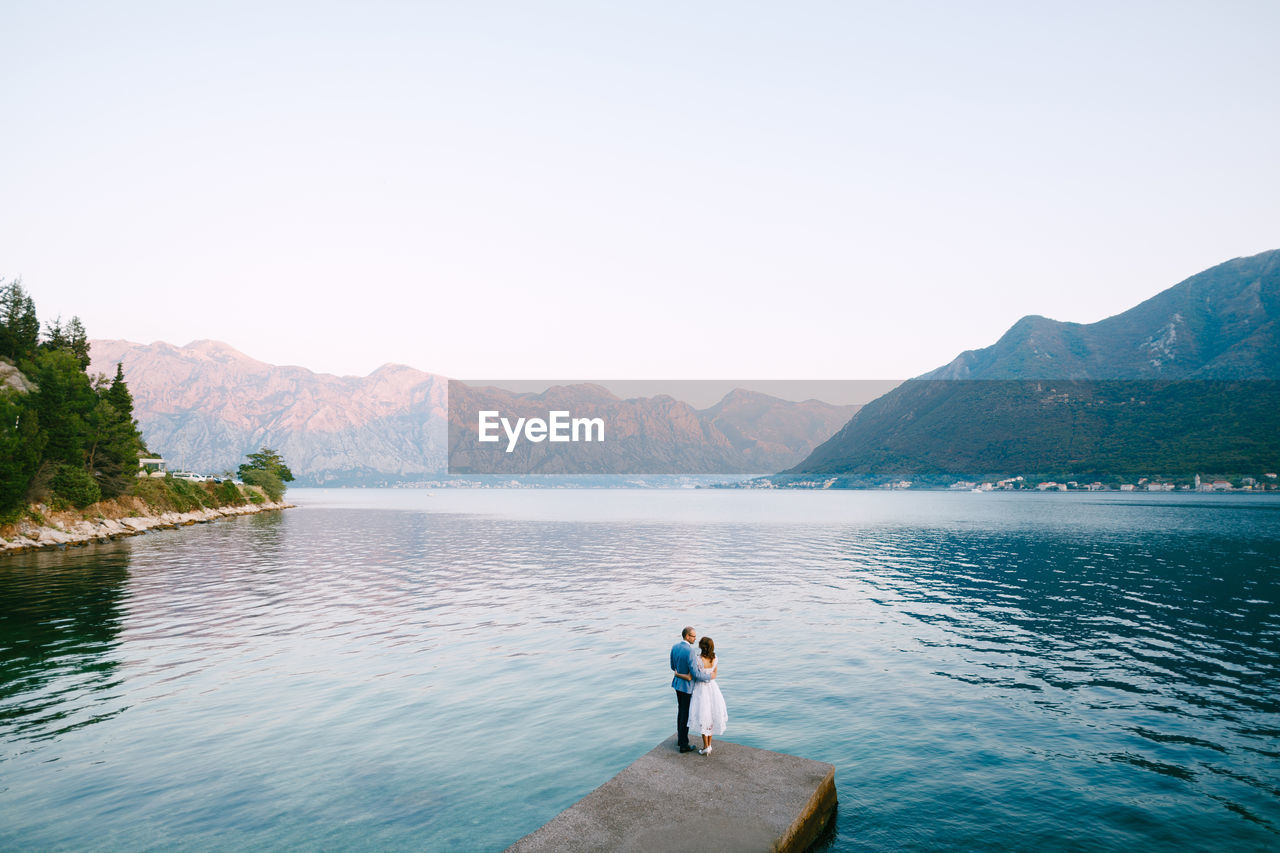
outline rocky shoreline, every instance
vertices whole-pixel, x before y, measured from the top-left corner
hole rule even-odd
[[[47,521],[42,525],[25,519],[15,526],[16,534],[10,538],[0,537],[0,554],[101,543],[118,538],[138,535],[154,530],[168,529],[232,517],[290,508],[295,505],[284,502],[263,502],[265,503],[208,508],[187,512],[165,512],[153,516],[147,515],[110,518],[68,520],[63,522]]]

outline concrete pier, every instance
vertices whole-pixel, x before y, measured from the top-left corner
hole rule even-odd
[[[631,851],[649,853],[684,853],[688,851],[783,851],[799,853],[812,844],[833,816],[836,803],[833,765],[716,739],[711,756],[678,752],[674,734],[578,802],[507,849],[516,853],[542,853],[546,851]]]

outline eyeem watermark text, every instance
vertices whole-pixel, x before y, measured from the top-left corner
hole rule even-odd
[[[495,443],[501,441],[500,427],[507,437],[506,453],[511,453],[522,436],[525,440],[536,443],[544,441],[557,442],[604,441],[604,418],[573,418],[568,410],[549,411],[547,419],[518,417],[514,424],[495,410],[483,410],[478,412],[478,442]]]

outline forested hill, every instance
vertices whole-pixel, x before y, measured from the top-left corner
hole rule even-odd
[[[1187,480],[1196,474],[1233,475],[1277,471],[1280,460],[1280,249],[1223,263],[1190,278],[1123,313],[1092,324],[1065,323],[1034,316],[1021,319],[993,346],[963,353],[951,363],[903,385],[870,403],[801,463],[777,477],[783,482],[836,479],[840,485],[871,486],[905,479],[920,485],[1021,476],[1028,479],[1081,480],[1152,477]]]
[[[1091,324],[1061,322],[1038,316],[1023,317],[992,346],[963,353],[950,363],[919,378],[929,379],[1280,379],[1280,249],[1249,257],[1235,259],[1201,272],[1124,312]]]
[[[51,501],[82,507],[104,498],[116,497],[134,486],[142,442],[133,415],[132,398],[118,365],[113,378],[89,376],[89,343],[85,329],[76,317],[65,324],[59,319],[41,327],[33,300],[18,281],[0,283],[0,523],[11,520],[32,501]]]

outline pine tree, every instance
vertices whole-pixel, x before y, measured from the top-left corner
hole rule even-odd
[[[48,436],[43,455],[52,463],[84,467],[89,431],[88,420],[99,402],[89,378],[80,367],[79,359],[69,349],[45,349],[35,357],[32,375],[38,389],[33,396],[41,430]]]
[[[26,496],[41,462],[46,436],[38,429],[38,415],[30,403],[30,397],[13,392],[0,391],[0,520],[10,518],[25,505]]]
[[[133,404],[132,397],[124,378],[122,362],[118,362],[116,374],[107,391],[106,397],[116,409],[129,419],[133,418]]]
[[[0,357],[8,358],[16,364],[31,357],[36,351],[40,328],[33,301],[23,288],[19,278],[7,284],[0,285]]]
[[[122,364],[118,364],[114,380],[91,380],[86,371],[90,363],[88,335],[78,316],[63,324],[60,318],[46,326],[44,342],[39,340],[40,326],[32,301],[17,281],[0,286],[0,354],[18,364],[37,389],[29,394],[0,390],[0,517],[12,515],[28,500],[54,496],[78,506],[123,493],[134,483],[142,442],[133,413],[133,400],[124,379]]]
[[[98,396],[98,402],[88,420],[91,429],[87,451],[86,468],[94,476],[104,497],[114,497],[126,491],[135,479],[142,442],[136,421],[132,417],[133,405],[131,395],[124,380],[122,364],[118,364],[115,379],[108,384],[101,378],[95,390]]]
[[[51,324],[46,325],[46,340],[40,347],[49,350],[64,350],[74,355],[82,371],[87,370],[91,362],[89,351],[90,347],[86,330],[77,316],[73,317],[64,327],[60,317]]]

